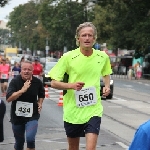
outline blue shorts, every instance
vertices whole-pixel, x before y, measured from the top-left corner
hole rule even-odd
[[[66,133],[67,137],[73,138],[80,137],[85,137],[85,134],[90,133],[94,133],[98,135],[99,135],[101,121],[101,117],[95,116],[91,118],[87,123],[81,124],[75,124],[69,123],[64,121],[64,126]]]

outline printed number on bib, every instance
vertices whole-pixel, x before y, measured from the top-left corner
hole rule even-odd
[[[33,103],[23,102],[18,101],[16,104],[16,111],[15,112],[17,116],[30,117],[32,117],[33,111]]]
[[[90,87],[88,88],[84,88],[79,91],[75,91],[75,93],[76,103],[77,107],[83,107],[93,105],[97,103],[96,90],[96,88],[94,87]]]
[[[1,79],[7,79],[8,75],[6,74],[1,74]]]

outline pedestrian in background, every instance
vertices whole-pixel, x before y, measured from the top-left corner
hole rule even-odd
[[[3,100],[0,99],[0,142],[3,142],[4,138],[4,130],[3,123],[4,117],[6,110],[6,106]]]
[[[8,88],[8,82],[10,70],[10,65],[8,64],[6,64],[6,60],[4,57],[2,60],[2,64],[0,64],[0,74],[1,88],[2,95],[0,96],[6,96],[7,86]]]
[[[17,62],[15,62],[14,67],[12,69],[12,73],[14,77],[15,77],[20,74],[21,70],[20,64]]]
[[[128,79],[132,80],[133,74],[133,70],[132,66],[129,66],[129,69],[127,75],[128,75]]]
[[[142,73],[142,67],[140,63],[141,62],[137,62],[136,72],[136,76],[137,80],[141,79]]]
[[[12,65],[11,64],[11,63],[9,59],[10,58],[6,58],[6,64]]]
[[[21,67],[21,63],[25,61],[25,57],[23,55],[20,61],[20,65]]]
[[[43,69],[42,65],[38,60],[38,58],[35,58],[33,64],[33,76],[34,76],[40,79],[41,81],[42,79]]]
[[[129,147],[129,150],[150,150],[150,133],[149,135],[150,131],[150,120],[148,120],[148,121],[140,125],[136,131],[133,139]]]
[[[32,77],[33,72],[33,68],[32,63],[28,61],[25,61],[21,63],[21,74],[12,79],[9,85],[7,92],[6,98],[7,102],[12,102],[11,105],[11,119],[12,127],[15,139],[15,143],[14,148],[16,150],[23,150],[24,146],[25,138],[26,134],[27,150],[35,150],[35,137],[37,132],[38,124],[38,120],[40,117],[40,112],[42,108],[42,104],[45,97],[45,91],[42,82],[37,78],[33,76]]]
[[[63,55],[49,73],[52,80],[51,83],[51,87],[57,89],[64,90],[63,104],[63,108],[64,114],[63,113],[64,126],[66,133],[69,147],[68,150],[79,150],[79,145],[80,137],[86,137],[86,150],[96,150],[96,146],[99,133],[100,129],[101,119],[103,112],[103,107],[101,102],[100,91],[100,77],[103,76],[105,86],[103,90],[103,96],[108,96],[110,92],[110,74],[112,73],[109,56],[104,52],[96,50],[92,48],[96,40],[97,36],[97,32],[95,26],[90,22],[86,22],[81,24],[77,27],[76,34],[76,43],[79,48],[68,52]]]

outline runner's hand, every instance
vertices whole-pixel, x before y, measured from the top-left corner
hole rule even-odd
[[[84,88],[85,83],[83,82],[75,82],[77,83],[73,83],[73,89],[78,91],[82,89],[83,86]]]
[[[24,85],[21,90],[22,90],[23,93],[27,91],[27,90],[30,86],[31,85],[31,81],[29,80],[27,80],[24,84]]]
[[[42,104],[38,102],[38,113],[40,113],[42,108]]]
[[[110,92],[110,88],[106,87],[103,87],[103,96],[108,96]]]

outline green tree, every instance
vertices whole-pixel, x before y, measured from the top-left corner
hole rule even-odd
[[[9,1],[10,0],[0,0],[0,7],[4,7]]]
[[[50,46],[52,50],[63,50],[63,46],[67,46],[68,50],[70,50],[76,47],[75,42],[75,31],[78,25],[84,22],[86,18],[85,13],[85,3],[81,3],[70,1],[62,0],[58,2],[60,3],[52,3],[52,1],[46,0],[42,3],[42,4],[39,10],[40,19],[43,25],[49,33],[50,35]],[[92,17],[92,15],[88,16],[87,14],[88,17]]]
[[[10,43],[10,31],[7,29],[0,29],[0,44],[9,45]]]
[[[150,25],[150,4],[148,0],[143,1],[141,0],[108,0],[106,1],[98,0],[98,5],[95,10],[95,18],[93,21],[97,27],[98,29],[98,41],[102,43],[102,42],[106,42],[107,44],[115,46],[113,47],[115,48],[119,48],[117,47],[124,49],[124,48],[129,49],[134,49],[138,51],[142,51],[139,53],[142,54],[145,48],[149,45],[150,45],[149,40],[150,39],[149,30],[150,30],[148,26]]]
[[[39,30],[39,26],[41,28],[43,28],[40,23],[36,24],[37,20],[39,19],[38,14],[38,5],[35,4],[34,1],[29,1],[28,3],[21,5],[20,5],[17,7],[15,7],[14,11],[11,12],[9,16],[9,20],[7,25],[11,30],[11,31],[13,34],[13,38],[16,42],[18,47],[21,40],[23,50],[24,49],[29,48],[31,49],[29,50],[45,50],[45,41],[46,35],[44,36],[39,32],[43,32],[46,30],[42,29]]]

